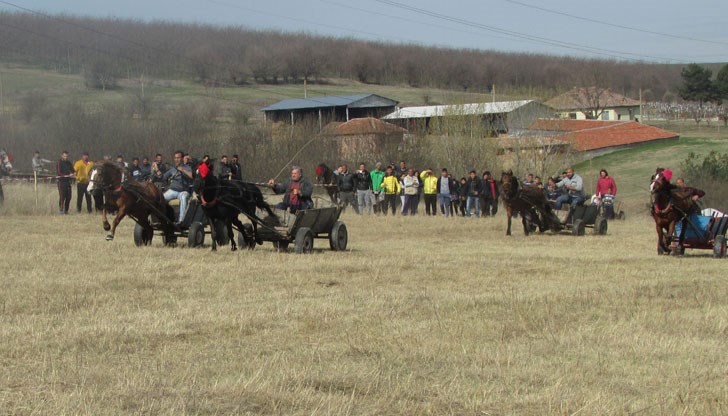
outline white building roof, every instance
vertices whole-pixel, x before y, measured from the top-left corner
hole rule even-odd
[[[534,101],[535,100],[523,100],[519,101],[514,101],[452,105],[421,106],[413,107],[404,107],[392,113],[381,118],[383,119],[407,119],[449,116],[472,115],[497,114],[508,113]]]

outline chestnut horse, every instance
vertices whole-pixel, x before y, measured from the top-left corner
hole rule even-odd
[[[676,187],[668,182],[664,177],[662,173],[658,173],[653,177],[650,188],[652,199],[651,215],[652,215],[656,225],[656,230],[658,238],[657,249],[658,254],[682,254],[682,244],[687,226],[687,216],[697,208],[692,199],[689,193],[675,191]],[[674,237],[676,226],[679,221],[683,221],[680,234],[675,241]]]
[[[540,232],[558,225],[558,220],[553,213],[550,205],[541,189],[534,185],[521,185],[518,180],[513,174],[511,170],[502,173],[500,182],[501,192],[501,197],[505,205],[507,218],[507,228],[506,235],[511,236],[511,220],[514,209],[521,213],[524,230],[524,234],[528,235],[536,229],[532,228],[532,224],[538,226]]]
[[[149,221],[150,215],[159,216],[164,214],[163,224],[167,224],[170,229],[174,220],[173,210],[165,201],[159,189],[149,181],[141,183],[131,178],[127,179],[123,169],[111,162],[106,161],[98,163],[90,175],[88,191],[92,191],[96,188],[102,189],[104,197],[104,203],[102,213],[104,230],[111,232],[105,237],[108,242],[114,239],[116,227],[125,216],[129,216],[143,228],[143,244],[150,244],[153,234],[153,229]],[[116,213],[112,226],[108,222],[107,213],[115,213]]]

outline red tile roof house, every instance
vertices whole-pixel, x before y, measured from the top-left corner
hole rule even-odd
[[[331,140],[337,150],[339,157],[346,161],[358,163],[359,159],[387,150],[395,151],[409,131],[396,125],[374,118],[355,118],[343,123],[333,122],[326,125],[323,134]]]
[[[679,140],[679,134],[633,121],[612,121],[590,120],[556,119],[538,119],[528,127],[530,136],[536,134],[571,142],[574,150],[581,153],[586,159],[647,143],[666,140]]]

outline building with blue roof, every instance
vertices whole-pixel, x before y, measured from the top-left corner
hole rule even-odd
[[[357,94],[345,96],[327,96],[308,98],[297,98],[283,100],[263,108],[265,120],[274,122],[283,121],[293,124],[305,120],[317,120],[320,127],[330,122],[345,122],[355,118],[361,118],[370,117],[379,118],[394,111],[398,102],[375,94]]]

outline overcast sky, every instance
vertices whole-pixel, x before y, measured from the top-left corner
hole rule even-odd
[[[229,25],[340,37],[346,37],[397,43],[413,43],[421,45],[536,53],[677,63],[700,62],[728,62],[728,0],[613,0],[609,1],[525,0],[359,0],[269,0],[265,1],[209,0],[0,0],[0,10],[16,12],[22,8],[51,13],[64,13],[76,15],[190,22],[218,25]]]

